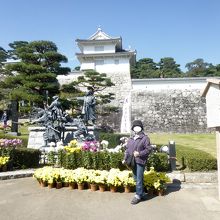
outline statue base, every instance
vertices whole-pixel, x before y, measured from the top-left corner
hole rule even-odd
[[[45,144],[44,140],[43,135],[46,129],[45,127],[29,127],[28,129],[29,131],[28,148],[39,149],[45,149]],[[74,133],[78,130],[76,126],[68,126],[70,127],[65,127],[64,138],[63,144],[66,145],[72,140],[74,139]],[[96,138],[97,136],[97,132],[94,126],[87,126],[88,132],[95,135]],[[48,148],[50,147],[50,143],[48,143]]]

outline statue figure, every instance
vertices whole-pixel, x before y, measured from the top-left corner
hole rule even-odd
[[[32,124],[36,123],[40,123],[45,127],[45,131],[43,135],[46,148],[50,142],[55,142],[55,146],[57,142],[64,142],[65,126],[71,126],[75,125],[78,131],[74,132],[74,138],[80,141],[89,140],[95,140],[95,136],[89,133],[85,123],[94,124],[96,118],[95,115],[95,103],[94,91],[90,88],[88,92],[84,98],[83,111],[85,113],[73,120],[67,113],[62,111],[61,104],[58,96],[54,96],[52,102],[47,109],[47,105],[45,108],[46,109],[34,107],[32,111],[34,117],[38,117],[34,121],[33,119]]]
[[[80,141],[81,141],[88,135],[88,131],[87,128],[84,123],[80,116],[79,115],[75,121],[75,125],[77,126],[77,130],[78,131],[74,132],[74,138],[75,138]]]
[[[57,143],[60,139],[61,132],[57,129],[54,127],[52,117],[52,113],[50,111],[46,110],[45,109],[43,115],[39,118],[33,121],[32,120],[32,124],[37,123],[42,123],[45,127],[46,128],[44,133],[43,136],[46,148],[48,145],[48,143],[53,142]]]
[[[89,90],[84,98],[83,108],[82,109],[82,113],[84,116],[84,120],[86,124],[94,125],[96,119],[95,112],[96,99],[95,101],[94,91],[93,88],[89,87],[88,90]]]
[[[52,114],[52,120],[54,121],[58,120],[62,117],[63,113],[61,106],[61,103],[59,101],[59,97],[57,96],[53,96],[52,98],[53,100],[49,107],[48,108],[49,112],[50,110]]]

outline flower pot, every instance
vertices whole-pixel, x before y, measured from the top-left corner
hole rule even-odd
[[[56,182],[56,189],[58,189],[62,188],[62,182]]]
[[[37,179],[38,182],[41,187],[41,181],[42,183],[41,179]]]
[[[90,187],[91,191],[96,191],[97,189],[97,184],[95,184],[91,183],[90,185],[91,189]]]
[[[130,193],[131,191],[131,187],[127,185],[125,186],[124,187],[124,192],[126,193]]]
[[[68,187],[69,185],[69,183],[68,182],[64,182],[63,185],[63,187]]]
[[[165,190],[163,189],[161,189],[157,191],[158,196],[164,196],[165,192]]]
[[[75,182],[71,182],[70,184],[69,182],[69,188],[73,190],[74,189],[76,189],[76,183]]]
[[[115,193],[117,191],[117,187],[112,185],[110,187],[110,192]]]
[[[77,183],[78,189],[79,190],[84,190],[84,183]]]
[[[89,183],[85,183],[84,186],[84,188],[89,189],[91,189],[91,184]]]
[[[54,183],[48,183],[48,188],[50,189],[54,188]]]
[[[46,187],[47,186],[47,182],[41,181],[41,187]]]
[[[105,190],[105,185],[104,184],[100,184],[99,186],[99,190],[100,192],[104,192]]]

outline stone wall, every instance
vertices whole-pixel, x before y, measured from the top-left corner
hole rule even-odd
[[[145,127],[146,132],[175,132],[180,133],[193,132],[198,133],[203,132],[207,132],[205,99],[201,97],[201,93],[200,90],[180,90],[176,89],[176,90],[144,91],[132,91],[131,104],[132,102],[132,112],[131,114],[132,120],[137,119],[143,120]]]

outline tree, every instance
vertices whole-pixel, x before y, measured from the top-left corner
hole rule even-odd
[[[153,60],[154,59],[148,58],[142,58],[144,59],[140,59],[136,64],[134,68],[133,66],[131,69],[131,78],[158,78],[159,76],[157,65]]]
[[[52,96],[59,93],[59,84],[57,78],[56,78],[58,74],[65,74],[71,69],[61,67],[61,62],[67,62],[67,58],[63,54],[58,53],[56,45],[50,41],[36,41],[30,42],[20,41],[16,41],[8,45],[12,48],[9,51],[10,58],[17,59],[20,61],[13,64],[7,64],[5,67],[9,74],[6,78],[5,77],[2,87],[10,89],[9,95],[11,102],[11,109],[13,110],[12,119],[12,131],[17,132],[18,128],[17,126],[18,116],[18,101],[22,100],[28,102],[30,107],[32,102],[39,106],[43,107],[46,100],[46,93],[49,92],[49,95]],[[15,73],[11,75],[11,73]]]
[[[9,92],[9,88],[3,89],[2,83],[3,85],[3,81],[5,77],[6,74],[7,76],[7,72],[5,68],[4,69],[4,65],[3,63],[7,61],[8,55],[7,51],[4,48],[0,47],[0,88],[1,86],[0,95],[0,108],[2,109],[6,109],[8,104],[7,99],[8,99],[7,96]]]
[[[40,106],[43,106],[43,102],[45,101],[45,95],[47,90],[50,96],[52,96],[59,93],[59,84],[57,78],[56,78],[58,74],[66,74],[70,69],[65,67],[61,67],[61,62],[67,62],[67,58],[63,54],[58,53],[56,45],[50,41],[34,41],[32,42],[16,41],[8,45],[13,49],[9,51],[10,57],[15,58],[20,60],[20,62],[13,64],[9,64],[5,67],[11,72],[15,72],[14,76],[9,76],[4,80],[5,86],[11,88],[10,96],[12,100],[22,100],[35,103]]]
[[[77,116],[79,111],[80,111],[80,104],[78,100],[77,101],[77,97],[80,97],[84,95],[84,93],[76,87],[76,86],[75,82],[70,82],[72,83],[62,85],[60,89],[60,96],[64,109],[71,109],[72,111],[72,115]]]
[[[180,65],[175,63],[177,62],[173,59],[175,58],[169,57],[163,57],[165,58],[161,58],[160,62],[158,64],[159,69],[160,73],[160,77],[163,78],[167,78],[171,77],[169,78],[176,77],[181,77],[182,72],[181,71],[179,67],[180,67]]]
[[[102,104],[106,104],[112,102],[110,101],[114,99],[114,94],[112,93],[104,93],[103,90],[114,85],[114,83],[112,83],[110,77],[109,79],[105,73],[99,73],[93,70],[89,70],[84,73],[84,76],[80,76],[76,82],[74,82],[76,87],[82,87],[87,88],[91,87],[96,94],[97,100],[98,98],[98,103]]]
[[[76,66],[74,69],[74,70],[79,71],[80,70],[80,66]]]
[[[216,71],[215,67],[210,63],[204,62],[204,60],[200,58],[188,63],[184,66],[189,70],[186,72],[187,76],[191,77],[206,76],[214,76]]]
[[[0,47],[0,76],[1,78],[4,74],[5,76],[5,69],[3,67],[3,62],[5,62],[6,61],[8,57],[8,53],[7,52],[4,48]]]
[[[85,72],[83,76],[78,77],[78,79],[66,85],[63,85],[61,89],[61,95],[64,99],[66,97],[72,109],[76,110],[76,114],[79,112],[82,105],[78,99],[77,101],[77,97],[81,97],[85,95],[85,88],[92,88],[95,93],[96,99],[97,104],[102,104],[100,109],[102,109],[97,113],[100,114],[104,114],[104,110],[109,107],[103,106],[103,104],[109,104],[114,98],[114,93],[112,93],[104,91],[106,89],[114,85],[108,77],[103,73],[99,73],[93,70],[89,70]],[[81,90],[84,89],[83,91]]]

